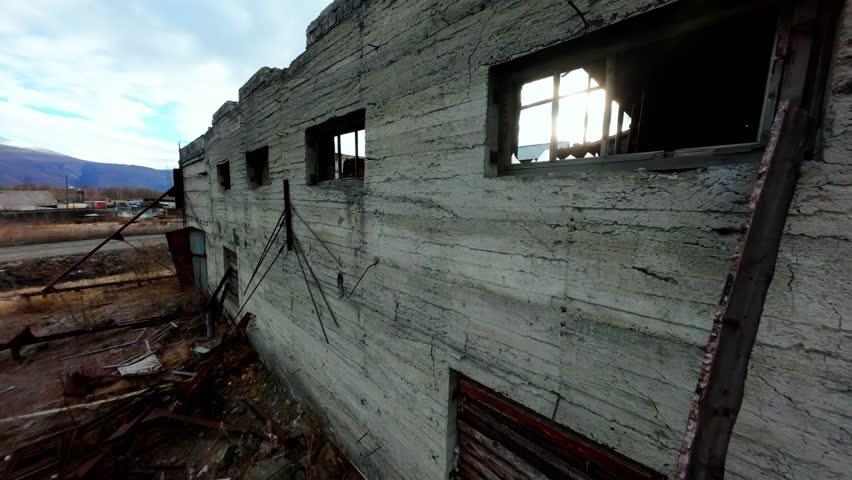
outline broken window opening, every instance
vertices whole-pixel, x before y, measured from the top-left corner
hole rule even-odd
[[[217,174],[219,185],[221,190],[228,190],[231,188],[230,173],[229,162],[225,162],[217,164]]]
[[[246,153],[246,159],[247,177],[251,187],[258,187],[271,185],[271,178],[270,176],[268,155],[269,149],[267,145],[258,149]]]
[[[308,165],[309,185],[319,182],[352,178],[363,178],[365,173],[365,161],[367,157],[365,119],[365,110],[360,110],[344,116],[332,119],[320,125],[309,128],[306,134],[306,161]]]
[[[671,23],[658,29],[646,25],[645,31],[634,39],[629,30],[602,32],[596,37],[597,46],[585,41],[576,47],[561,46],[558,53],[541,54],[502,66],[495,70],[500,91],[496,92],[501,116],[500,136],[511,135],[509,140],[500,139],[501,165],[508,168],[555,162],[570,163],[585,159],[600,159],[622,155],[624,159],[680,156],[722,150],[751,151],[762,148],[771,118],[765,112],[770,104],[773,111],[776,98],[774,72],[770,72],[778,20],[777,11],[761,8],[709,16],[700,26]]]

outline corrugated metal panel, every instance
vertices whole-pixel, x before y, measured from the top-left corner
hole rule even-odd
[[[589,480],[659,480],[663,476],[538,414],[466,377],[461,377],[460,382],[457,421],[459,444],[458,474],[460,478],[495,480],[522,479],[535,480],[552,479]]]

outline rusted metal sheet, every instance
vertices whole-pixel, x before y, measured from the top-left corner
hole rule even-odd
[[[461,377],[460,382],[457,421],[459,452],[457,474],[464,479],[520,479],[537,480],[554,478],[576,480],[656,480],[665,477],[546,418],[466,377]]]
[[[180,284],[188,288],[194,286],[205,291],[207,287],[206,254],[203,232],[191,227],[165,233]]]

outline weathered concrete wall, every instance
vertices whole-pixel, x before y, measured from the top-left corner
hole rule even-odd
[[[593,171],[560,176],[484,178],[488,66],[579,35],[588,29],[566,1],[473,1],[377,0],[361,4],[311,40],[311,47],[285,70],[258,72],[237,102],[220,108],[208,133],[185,151],[184,172],[194,225],[207,231],[210,284],[223,274],[222,246],[239,252],[241,292],[283,207],[282,180],[288,177],[295,208],[344,264],[340,267],[297,219],[293,225],[341,326],[337,328],[318,299],[331,344],[325,344],[299,267],[292,253],[278,260],[246,308],[258,316],[249,334],[266,362],[292,390],[324,416],[343,447],[368,476],[378,478],[443,478],[449,461],[449,369],[460,371],[549,417],[560,394],[555,420],[668,475],[673,472],[704,345],[740,227],[747,218],[746,202],[755,177],[754,165],[716,167],[673,174]],[[848,313],[848,281],[842,274],[849,261],[848,194],[846,144],[829,145],[824,163],[807,167],[758,347],[746,408],[732,450],[731,473],[746,478],[790,478],[777,466],[783,457],[798,465],[794,478],[833,478],[822,474],[849,463],[847,428],[812,426],[801,405],[785,404],[800,393],[783,375],[792,372],[814,391],[832,395],[805,395],[804,402],[828,401],[816,414],[824,424],[849,425],[848,349],[839,351],[836,312]],[[368,159],[365,179],[306,186],[304,129],[360,108],[366,109]],[[591,29],[646,11],[664,1],[574,2],[583,11]],[[249,190],[245,176],[245,151],[268,144],[272,185]],[[811,449],[780,445],[774,429],[808,431]],[[848,124],[848,101],[833,97],[834,133],[838,138]],[[218,189],[216,163],[230,161],[232,190]],[[338,294],[337,275],[342,274],[346,295],[375,258],[381,262],[369,271],[350,299]],[[786,270],[796,274],[790,291]],[[831,284],[817,290],[817,277]]]
[[[824,149],[820,159],[805,163],[786,226],[774,278],[751,361],[746,388],[746,397],[729,450],[728,473],[730,478],[755,479],[848,479],[852,468],[852,324],[852,197],[852,94],[852,10],[847,2],[840,24],[832,74],[829,82],[823,130]]]

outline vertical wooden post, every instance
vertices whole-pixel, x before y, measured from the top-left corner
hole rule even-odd
[[[806,115],[785,100],[779,107],[750,202],[752,215],[725,284],[706,350],[679,460],[675,480],[720,480],[724,478],[726,457],[730,438],[742,403],[749,362],[758,331],[766,297],[775,269],[776,260],[789,207],[793,198],[801,162],[805,156],[808,127]]]

